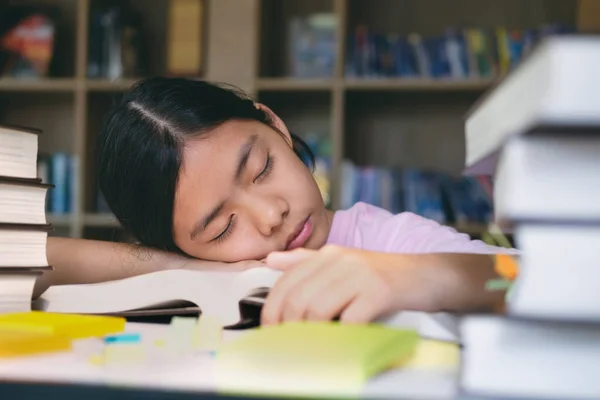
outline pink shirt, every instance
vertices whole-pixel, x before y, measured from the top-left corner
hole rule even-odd
[[[476,253],[483,254],[506,253],[518,254],[518,250],[491,246],[479,240],[472,240],[467,234],[459,233],[454,229],[440,224],[412,213],[406,212],[395,215],[383,209],[365,203],[359,202],[349,209],[335,212],[327,243],[343,246],[373,251],[397,253]]]

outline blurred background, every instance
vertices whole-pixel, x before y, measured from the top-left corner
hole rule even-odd
[[[520,61],[543,36],[600,30],[600,1],[590,0],[128,0],[0,0],[0,123],[34,126],[45,131],[40,138],[39,176],[55,185],[47,204],[55,235],[125,241],[130,239],[121,230],[97,190],[95,164],[96,138],[102,115],[137,78],[157,75],[190,77],[234,84],[276,111],[292,131],[307,141],[317,156],[315,175],[328,206],[338,210],[361,200],[396,212],[411,211],[454,227],[475,237],[487,230],[493,211],[490,180],[485,177],[460,177],[464,162],[464,116],[482,94]]]

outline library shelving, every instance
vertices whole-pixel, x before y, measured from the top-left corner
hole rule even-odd
[[[365,78],[348,73],[350,40],[359,26],[365,26],[385,34],[407,35],[416,32],[424,36],[443,35],[447,27],[527,29],[550,23],[568,24],[581,32],[597,32],[600,27],[600,8],[595,0],[379,0],[204,0],[203,66],[201,73],[190,77],[234,84],[279,113],[293,132],[328,136],[331,141],[331,198],[334,209],[340,205],[342,161],[347,159],[358,165],[394,166],[432,169],[459,175],[464,162],[463,117],[470,106],[498,79],[498,75],[460,79],[414,78]],[[98,126],[102,116],[119,95],[140,77],[167,74],[165,62],[168,52],[168,9],[172,0],[136,0],[124,1],[140,16],[142,23],[141,42],[146,50],[146,62],[139,76],[124,76],[117,79],[88,79],[89,30],[92,10],[95,5],[114,2],[110,0],[0,0],[0,8],[15,5],[51,6],[57,10],[55,50],[49,76],[38,80],[0,77],[0,123],[38,126],[45,131],[40,138],[40,151],[46,153],[63,152],[77,157],[77,173],[71,210],[65,214],[50,214],[50,221],[57,227],[55,235],[122,240],[124,236],[118,234],[118,223],[110,213],[98,212],[94,161]],[[288,32],[294,18],[316,14],[328,16],[323,21],[333,24],[334,61],[329,74],[310,78],[294,78],[290,74]],[[457,229],[475,235],[487,229],[486,224],[458,224]]]

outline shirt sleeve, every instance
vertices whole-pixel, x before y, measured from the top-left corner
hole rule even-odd
[[[480,240],[472,240],[469,235],[457,232],[454,228],[442,225],[432,220],[424,218],[413,213],[406,212],[395,215],[381,209],[369,207],[365,209],[358,226],[358,239],[361,243],[361,247],[366,250],[399,253],[465,253],[488,254],[519,254],[518,250],[499,247],[489,245]]]

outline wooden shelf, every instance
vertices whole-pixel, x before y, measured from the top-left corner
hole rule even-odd
[[[427,79],[417,78],[413,79],[405,78],[393,78],[369,79],[349,78],[344,80],[344,87],[349,90],[361,90],[365,91],[374,90],[384,90],[401,91],[406,90],[415,91],[460,91],[485,90],[496,80],[492,78],[484,79],[485,78],[459,80],[455,79]]]
[[[59,78],[37,79],[0,78],[0,91],[15,92],[13,91],[34,92],[65,92],[74,91],[77,86],[77,80],[72,78]]]
[[[338,81],[341,87],[347,90],[358,91],[379,91],[383,90],[394,91],[478,91],[487,89],[495,82],[496,78],[481,78],[458,80],[453,79],[391,78],[348,78],[337,81],[332,79],[310,79],[288,78],[260,78],[257,82],[257,89],[263,91],[319,91],[332,90]]]
[[[125,91],[133,84],[138,80],[134,78],[129,79],[109,80],[104,80],[98,79],[99,80],[90,79],[86,80],[85,85],[88,91],[97,91],[112,92]]]
[[[307,91],[314,90],[321,91],[332,90],[334,86],[334,79],[309,79],[289,78],[285,78],[259,78],[256,83],[257,90],[270,91]]]
[[[83,221],[85,226],[90,227],[99,227],[116,228],[120,227],[119,221],[115,218],[113,214],[107,213],[89,213],[84,215]]]
[[[74,91],[80,82],[89,91],[104,91],[108,92],[115,91],[125,91],[138,80],[134,78],[114,80],[115,81],[105,80],[65,78],[53,78],[36,80],[31,79],[0,78],[0,91],[21,92],[63,92]]]

